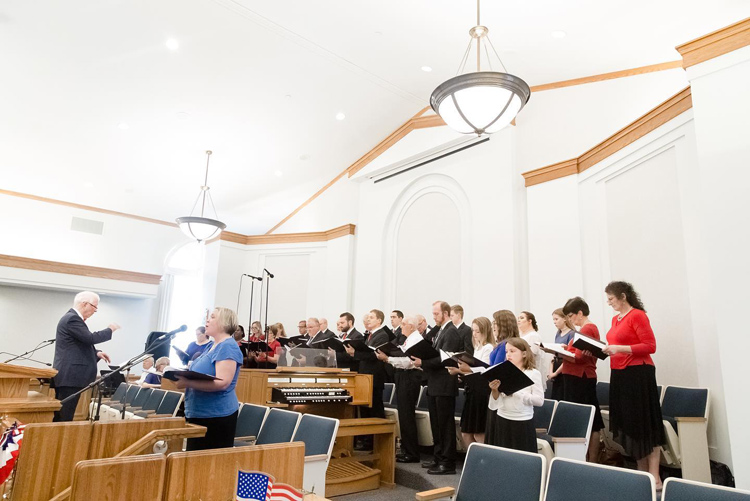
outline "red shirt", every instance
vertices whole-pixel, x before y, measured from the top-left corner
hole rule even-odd
[[[570,375],[583,378],[584,374],[588,378],[596,379],[596,364],[598,359],[593,356],[587,356],[583,354],[583,351],[573,347],[573,337],[565,349],[575,354],[575,363],[563,357],[562,374]],[[579,332],[584,335],[600,341],[599,331],[595,324],[591,323],[583,326]]]
[[[655,337],[648,318],[644,311],[632,308],[619,322],[617,316],[613,317],[611,328],[606,335],[607,343],[611,345],[629,345],[633,353],[618,353],[610,356],[611,369],[623,369],[629,366],[634,366],[646,364],[655,365],[650,355],[656,352],[656,344]]]

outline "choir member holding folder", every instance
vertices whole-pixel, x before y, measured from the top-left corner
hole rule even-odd
[[[596,369],[597,358],[588,351],[584,351],[575,347],[576,337],[567,345],[566,350],[574,354],[574,358],[564,358],[563,360],[561,376],[563,380],[564,394],[563,400],[575,403],[591,405],[595,407],[595,412],[591,435],[587,461],[592,462],[597,462],[600,442],[600,431],[604,426],[596,393],[597,376]],[[584,336],[598,341],[600,338],[597,326],[589,320],[588,316],[590,312],[588,304],[581,297],[576,297],[567,301],[563,308],[563,312],[575,327],[579,329],[577,336]]]
[[[612,325],[606,336],[608,344],[603,351],[610,356],[610,427],[614,440],[623,447],[627,455],[636,459],[639,470],[651,473],[656,480],[656,488],[660,491],[662,485],[659,472],[660,446],[664,441],[664,435],[659,395],[657,389],[654,363],[650,355],[656,352],[656,341],[642,302],[631,284],[619,281],[609,282],[605,289],[608,303],[618,314],[612,320]]]
[[[195,380],[177,376],[177,387],[185,390],[185,414],[187,422],[207,427],[205,438],[187,439],[187,450],[198,450],[229,447],[233,446],[239,403],[235,392],[235,388],[242,363],[242,353],[232,335],[237,329],[237,316],[232,309],[218,307],[211,313],[206,326],[206,332],[214,341],[213,346],[194,361],[191,367],[192,371],[214,376],[212,380]]]
[[[490,391],[486,381],[480,379],[479,384],[471,384],[471,380],[476,378],[464,377],[465,400],[460,423],[463,443],[467,449],[472,442],[484,443],[488,404]],[[484,316],[472,320],[473,358],[489,366],[490,354],[494,348],[492,329],[490,320]],[[465,375],[473,374],[472,367],[462,360],[459,355],[457,368],[448,367],[448,371],[452,374]]]
[[[372,333],[365,343],[360,340],[350,339],[344,342],[346,353],[359,363],[359,373],[373,375],[372,407],[360,406],[360,412],[362,417],[386,418],[382,397],[385,381],[385,364],[378,359],[373,348],[389,342],[389,336],[382,326],[385,317],[382,311],[375,309],[370,312],[368,327],[372,328]]]
[[[495,342],[495,347],[490,355],[490,365],[494,366],[506,361],[506,345],[508,338],[519,338],[519,333],[517,321],[514,313],[509,310],[497,310],[493,315],[492,329]],[[491,433],[496,428],[495,423],[497,419],[497,413],[487,408],[485,412],[487,413],[486,422],[485,439],[485,443],[490,443],[487,434]]]
[[[404,342],[398,347],[391,343],[387,343],[377,348],[376,355],[380,360],[394,367],[396,399],[401,439],[401,453],[396,456],[396,461],[402,463],[417,463],[420,458],[415,410],[421,388],[422,371],[416,367],[413,360],[404,353],[417,343],[426,343],[417,331],[418,322],[416,316],[407,316],[401,320],[400,327]]]
[[[555,326],[558,330],[555,336],[555,344],[567,345],[572,340],[575,333],[574,327],[565,315],[562,308],[558,308],[552,312],[552,319]],[[558,401],[564,399],[564,380],[557,376],[561,375],[563,358],[562,356],[555,355],[550,368],[548,378],[552,385],[551,394],[551,398]]]
[[[537,452],[536,431],[533,423],[534,407],[543,405],[544,395],[540,372],[534,368],[534,357],[530,347],[526,341],[517,337],[507,339],[506,344],[507,360],[526,375],[534,383],[510,394],[503,393],[502,381],[495,379],[489,383],[491,394],[489,400],[489,409],[497,413],[497,419],[492,421],[492,429],[487,429],[486,444],[535,453]]]
[[[457,378],[449,374],[444,365],[439,352],[459,352],[463,344],[457,329],[450,320],[450,305],[443,301],[436,301],[433,305],[433,318],[439,328],[432,342],[432,348],[438,353],[429,357],[417,355],[413,357],[416,366],[422,368],[427,376],[428,382],[427,388],[429,413],[434,445],[434,460],[422,463],[423,467],[428,468],[428,474],[437,475],[455,474],[456,450],[456,435],[454,415],[455,401],[457,394]],[[417,343],[410,351],[414,350],[424,343]]]

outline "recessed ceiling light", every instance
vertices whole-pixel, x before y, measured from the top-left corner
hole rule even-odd
[[[556,30],[558,31],[553,31],[551,34],[552,37],[557,39],[561,39],[566,37],[567,33],[564,31]]]
[[[283,172],[279,170],[277,170],[274,172],[275,176],[280,177],[284,176],[283,175]]]
[[[380,31],[375,31],[374,34],[380,36],[384,34]]]
[[[421,69],[422,71],[427,72],[431,72],[432,70],[433,69],[429,66],[422,66]]]
[[[183,111],[181,111],[176,113],[176,117],[180,120],[186,120],[190,119],[191,116],[190,113]]]
[[[304,161],[308,160],[311,157],[307,154],[303,154],[299,156],[299,160]]]
[[[179,44],[177,40],[172,38],[171,38],[167,40],[165,46],[169,49],[173,51],[177,50],[179,48]]]
[[[127,123],[123,122],[122,122],[118,124],[118,128],[121,130],[127,130],[129,129],[129,125]]]
[[[284,97],[287,99],[291,99],[292,97],[292,95],[290,94],[286,94]]]
[[[337,113],[335,118],[340,121],[345,119],[346,117],[344,113],[340,112],[338,113]]]

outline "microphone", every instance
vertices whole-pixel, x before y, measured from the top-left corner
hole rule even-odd
[[[274,274],[270,273],[265,267],[264,270],[268,275],[270,278],[274,278]]]
[[[52,343],[56,342],[56,338],[52,338],[54,339],[45,340],[44,342],[48,343]]]
[[[262,279],[261,277],[257,277],[249,274],[242,274],[242,276],[246,276],[251,278],[255,280],[262,281]]]
[[[162,333],[159,337],[152,341],[152,343],[158,341],[162,340],[168,337],[171,337],[175,335],[180,332],[183,332],[187,330],[187,325],[183,325],[177,329],[174,330],[169,332]]]

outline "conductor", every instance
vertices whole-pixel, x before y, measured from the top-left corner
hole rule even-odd
[[[84,322],[98,310],[99,297],[96,293],[85,291],[78,293],[75,297],[73,307],[60,320],[57,326],[55,351],[53,367],[59,371],[53,380],[55,388],[55,396],[58,400],[62,400],[82,389],[96,379],[96,369],[99,358],[109,363],[110,359],[107,354],[94,348],[95,344],[110,341],[113,332],[121,327],[114,323],[104,330],[92,333]],[[61,409],[55,413],[53,421],[57,422],[73,420],[78,400],[78,395],[62,405]]]

